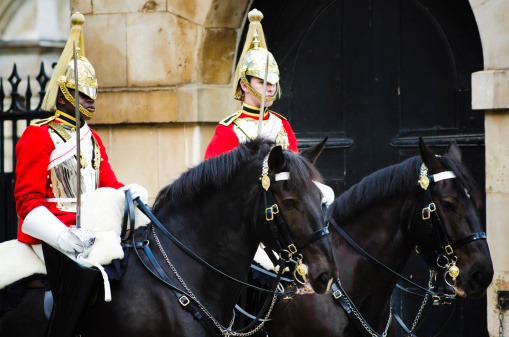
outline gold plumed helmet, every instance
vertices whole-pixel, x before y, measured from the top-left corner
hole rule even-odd
[[[78,87],[80,92],[95,100],[97,97],[98,84],[94,68],[85,56],[85,52],[82,26],[85,21],[84,16],[78,12],[71,16],[71,20],[72,26],[70,35],[58,62],[54,69],[47,91],[42,104],[42,109],[50,111],[55,109],[57,95],[59,90],[63,93],[66,99],[75,106],[76,103],[74,97],[70,94],[68,89],[76,89],[74,74],[74,57],[73,42],[75,42],[77,51],[78,81]],[[80,112],[89,117],[93,116],[95,112],[90,112],[80,105],[79,108]]]
[[[234,99],[244,101],[244,93],[240,85],[240,80],[242,80],[253,94],[260,99],[263,96],[250,86],[247,76],[253,76],[259,78],[264,79],[267,59],[268,58],[267,82],[273,84],[277,84],[277,92],[274,96],[264,98],[268,102],[275,100],[276,96],[280,98],[281,90],[279,83],[279,71],[277,63],[272,54],[268,51],[263,30],[261,24],[263,18],[263,14],[255,8],[247,14],[250,22],[250,23],[243,50],[238,64],[236,69],[234,83]]]

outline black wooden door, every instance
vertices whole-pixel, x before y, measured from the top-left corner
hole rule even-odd
[[[263,12],[264,18],[262,22],[270,50],[274,55],[280,67],[283,97],[273,105],[274,110],[288,118],[297,136],[300,147],[306,147],[329,135],[328,145],[318,164],[327,183],[332,186],[338,195],[373,171],[402,161],[408,157],[417,154],[417,138],[422,135],[437,153],[442,153],[450,140],[456,140],[462,149],[464,159],[484,192],[484,113],[471,110],[471,74],[484,68],[479,34],[469,2],[465,0],[387,0],[383,1],[349,0],[254,0],[252,7]],[[465,301],[460,303],[452,315],[451,321],[440,335],[459,336],[487,336],[486,299],[478,301]],[[410,325],[420,305],[420,299],[395,293],[393,302],[402,313],[405,321]],[[437,308],[431,313],[417,335],[430,337],[439,327],[450,308]],[[427,270],[418,257],[412,257],[405,273],[421,284],[427,284]]]

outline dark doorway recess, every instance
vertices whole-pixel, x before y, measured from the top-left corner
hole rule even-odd
[[[338,195],[370,173],[403,160],[418,153],[417,146],[418,137],[422,136],[436,153],[442,153],[453,139],[460,145],[464,161],[478,181],[481,191],[485,189],[484,113],[471,110],[471,74],[483,69],[482,48],[478,29],[468,0],[394,0],[378,1],[358,0],[354,1],[338,0],[254,0],[251,8],[257,8],[264,14],[263,25],[269,48],[279,64],[283,97],[274,103],[273,109],[288,118],[302,148],[329,136],[327,148],[319,159],[318,165],[326,181]],[[440,336],[487,336],[486,299],[460,302]],[[411,324],[420,306],[420,299],[395,291],[393,302],[407,324]],[[420,330],[416,334],[420,336],[431,336],[439,330],[450,309],[446,307],[433,309]],[[421,284],[428,284],[428,270],[419,257],[413,256],[405,273]]]

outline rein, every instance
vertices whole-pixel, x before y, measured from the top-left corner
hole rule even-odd
[[[444,276],[447,284],[455,288],[455,281],[459,273],[459,268],[456,266],[457,256],[451,257],[451,263],[447,257],[452,255],[455,249],[473,241],[486,238],[485,232],[477,232],[450,243],[447,233],[436,211],[436,206],[432,199],[429,185],[442,180],[456,178],[455,172],[449,171],[442,172],[432,175],[428,175],[428,170],[425,164],[423,163],[420,170],[420,178],[418,182],[422,189],[426,191],[423,198],[426,206],[422,209],[422,218],[424,221],[429,220],[428,229],[433,236],[435,244],[435,252],[437,256],[437,266],[442,269],[447,269]],[[439,304],[443,299],[454,300],[456,294],[451,295],[443,293],[438,293],[430,290],[434,288],[432,280],[437,273],[434,271],[430,270],[430,281],[427,289],[409,280],[400,274],[385,265],[376,259],[359,246],[340,226],[339,227],[333,218],[327,222],[332,225],[345,240],[360,254],[383,269],[389,272],[405,282],[425,292],[425,297],[418,314],[413,323],[412,329],[408,329],[396,312],[393,313],[396,320],[410,336],[415,329],[418,321],[429,296],[432,296]],[[387,333],[393,314],[392,305],[390,308],[389,318],[384,332],[381,336],[373,330],[362,316],[342,287],[339,278],[332,287],[334,297],[352,320],[359,330],[364,336],[385,337]],[[453,278],[454,286],[448,283],[446,277],[448,273]],[[445,263],[441,264],[441,259],[445,260]],[[416,295],[420,294],[412,293]]]

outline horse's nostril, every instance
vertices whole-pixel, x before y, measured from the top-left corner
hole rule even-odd
[[[493,276],[493,269],[483,268],[483,270],[479,271],[476,272],[471,275],[471,278],[478,287],[485,288],[491,283]]]
[[[320,277],[320,281],[324,283],[322,284],[328,284],[329,282],[332,278],[332,276],[330,272],[325,272],[323,273],[322,273]]]

